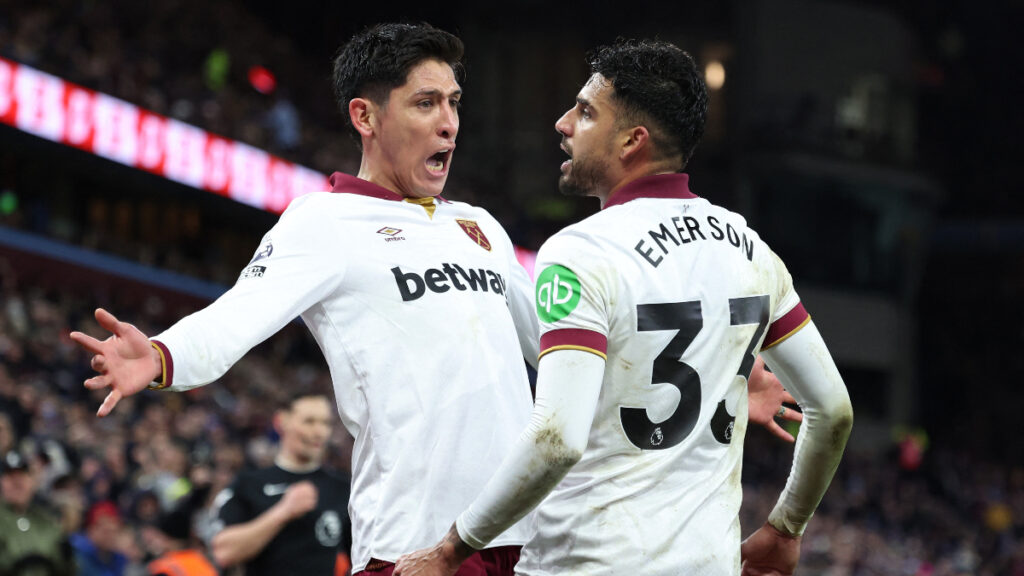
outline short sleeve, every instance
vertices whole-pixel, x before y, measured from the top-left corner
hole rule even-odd
[[[212,536],[229,526],[246,522],[252,519],[250,507],[246,501],[243,487],[245,479],[244,475],[239,475],[230,486],[220,491],[216,496],[211,506],[212,515],[214,519],[212,528],[210,532]]]
[[[597,248],[583,233],[563,231],[549,240],[540,250],[537,261],[534,303],[540,327],[540,357],[555,350],[581,350],[607,358],[607,343],[611,314],[608,303],[614,300],[614,279],[609,277],[610,268],[605,263],[607,259],[596,253]]]
[[[782,261],[774,252],[770,252],[770,258],[776,273],[776,293],[773,301],[777,303],[772,311],[770,324],[761,349],[768,349],[784,341],[809,323],[810,317],[793,286],[792,278],[785,265]]]

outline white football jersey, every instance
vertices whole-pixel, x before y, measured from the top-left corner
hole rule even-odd
[[[587,350],[607,358],[598,406],[583,457],[539,507],[533,519],[537,534],[526,546],[516,571],[529,575],[559,574],[736,575],[739,571],[742,445],[747,421],[746,382],[759,349],[781,341],[809,321],[783,264],[740,216],[690,194],[685,173],[644,177],[618,190],[601,212],[560,232],[545,243],[537,260],[536,305],[541,324],[541,355],[560,349]]]
[[[363,568],[371,558],[387,561],[437,542],[487,481],[530,418],[532,400],[522,356],[537,353],[537,328],[532,299],[532,283],[515,258],[513,246],[502,227],[486,211],[461,203],[430,199],[416,203],[368,182],[342,174],[332,176],[335,193],[310,193],[295,200],[268,234],[233,288],[204,310],[187,317],[153,339],[162,352],[173,389],[183,390],[215,380],[248,351],[300,314],[323,351],[330,370],[342,422],[354,438],[350,511],[353,535],[352,559],[354,572]],[[494,546],[523,544],[528,536],[522,522],[494,542]]]

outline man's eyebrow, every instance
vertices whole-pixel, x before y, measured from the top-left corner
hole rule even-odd
[[[438,89],[434,88],[424,88],[416,91],[413,95],[413,97],[421,97],[425,96],[430,97],[435,97],[443,95],[442,91]],[[460,89],[458,89],[454,91],[448,96],[461,96],[463,91]]]
[[[586,107],[593,107],[592,103],[588,100],[585,98],[581,96],[577,96],[576,98],[576,102],[580,105]]]

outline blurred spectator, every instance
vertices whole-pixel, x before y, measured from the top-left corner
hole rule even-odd
[[[121,552],[123,524],[120,512],[112,502],[103,501],[95,504],[88,511],[84,531],[71,535],[71,543],[74,553],[77,576],[123,576],[128,565],[128,558]]]
[[[0,574],[15,576],[60,576],[72,573],[68,547],[59,522],[41,504],[34,502],[37,486],[37,481],[26,459],[18,451],[10,451],[3,455],[3,460],[0,464],[0,547]]]
[[[49,500],[58,511],[60,515],[62,531],[65,534],[72,534],[78,531],[82,525],[87,504],[87,499],[84,488],[80,480],[72,471],[57,478],[53,483],[49,492]]]
[[[15,448],[17,438],[15,434],[14,428],[10,418],[5,412],[0,411],[0,454],[5,454]]]
[[[273,105],[267,113],[265,118],[265,122],[273,133],[272,142],[276,149],[284,151],[292,151],[301,143],[301,123],[299,113],[292,101],[288,98],[286,89],[283,88],[277,91]]]
[[[180,535],[175,535],[150,526],[148,540],[161,542],[157,545],[166,551],[156,559],[150,562],[147,567],[148,573],[154,576],[217,576],[217,570],[200,549],[187,547],[185,538]]]
[[[208,471],[204,471],[193,478],[198,489],[194,490],[168,513],[163,515],[156,524],[142,528],[142,535],[147,551],[157,558],[147,565],[147,573],[154,576],[216,576],[218,572],[194,536],[193,525],[193,517],[210,490]]]

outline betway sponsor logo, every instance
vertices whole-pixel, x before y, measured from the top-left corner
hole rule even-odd
[[[493,271],[481,268],[474,268],[466,269],[456,264],[443,263],[441,269],[432,268],[425,271],[422,275],[415,272],[403,272],[399,266],[391,269],[402,297],[405,302],[416,300],[425,295],[427,290],[436,293],[444,293],[454,289],[459,291],[490,292],[500,295],[504,295],[506,291],[506,283],[501,275]]]

